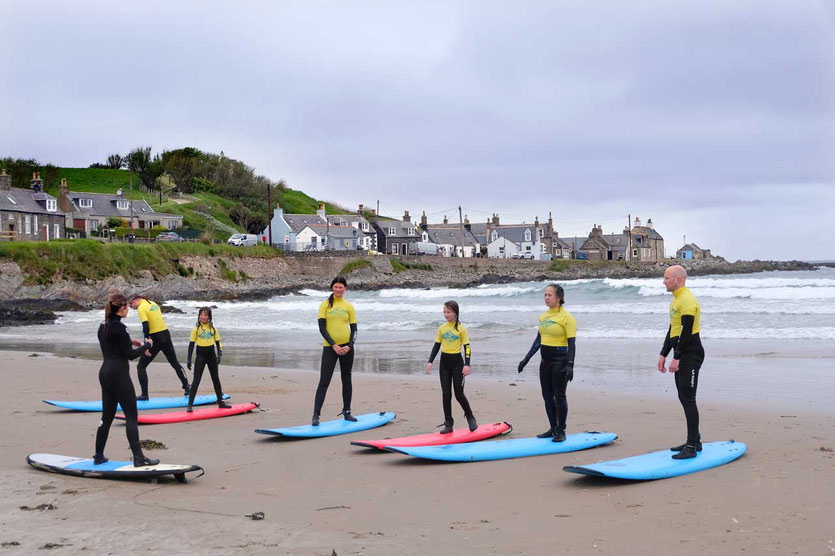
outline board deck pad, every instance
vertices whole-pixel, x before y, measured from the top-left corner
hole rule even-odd
[[[488,461],[572,452],[590,448],[613,442],[618,434],[606,432],[585,432],[568,435],[564,442],[554,442],[549,438],[525,438],[485,441],[471,443],[434,446],[404,447],[386,446],[386,450],[421,458],[441,461],[458,462]]]
[[[39,453],[27,455],[27,463],[37,469],[50,472],[84,477],[117,479],[154,478],[169,475],[173,476],[182,482],[185,482],[185,473],[197,471],[202,471],[202,467],[195,465],[181,465],[161,463],[155,466],[134,467],[131,461],[109,461],[100,465],[95,465],[92,458],[82,458],[60,455]]]
[[[680,460],[673,459],[672,455],[676,453],[668,449],[630,457],[581,466],[565,466],[563,471],[593,476],[635,480],[655,480],[688,474],[720,466],[735,460],[743,455],[747,450],[746,443],[731,441],[702,443],[703,449],[695,458]]]
[[[317,426],[308,425],[269,429],[256,429],[255,433],[270,435],[304,438],[314,438],[341,435],[375,428],[383,425],[393,420],[397,415],[392,412],[378,412],[369,414],[355,415],[357,422],[347,421],[341,418],[329,421],[323,421]]]
[[[386,446],[399,447],[432,446],[437,445],[456,444],[477,441],[509,433],[512,429],[511,425],[505,422],[499,422],[479,426],[474,432],[465,427],[454,429],[452,433],[447,434],[433,433],[378,440],[365,440],[351,441],[353,445],[384,450]]]
[[[184,422],[218,418],[231,416],[249,412],[260,406],[255,402],[234,404],[229,408],[215,408],[196,409],[191,413],[184,411],[149,414],[143,414],[139,415],[137,420],[139,424],[164,424]],[[124,414],[118,414],[114,417],[118,419],[125,419]]]
[[[137,401],[137,408],[139,411],[157,409],[168,409],[188,406],[188,396],[181,397],[151,398],[149,400]],[[61,408],[79,411],[98,412],[102,412],[102,404],[101,400],[91,401],[67,401],[43,400],[43,402]],[[217,403],[217,399],[216,395],[202,395],[195,398],[194,405],[204,405]],[[224,394],[224,399],[228,399],[229,395]],[[121,406],[117,406],[117,410],[122,411]]]

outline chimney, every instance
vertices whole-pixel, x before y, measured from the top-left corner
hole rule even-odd
[[[403,217],[403,222],[411,222],[410,217],[409,211],[405,209]]]
[[[641,222],[639,217],[636,216],[634,220],[634,222],[633,227],[637,227],[641,226]]]
[[[494,212],[492,220],[492,225],[494,226],[498,226],[500,225],[500,221],[499,216],[496,212],[495,214]]]
[[[471,225],[467,214],[465,214],[464,217],[464,222],[463,220],[464,228],[467,229],[469,231],[471,231]]]
[[[73,212],[73,208],[72,204],[69,199],[69,190],[68,183],[66,178],[62,178],[59,188],[59,195],[57,201],[57,205],[59,209],[66,213],[70,213]]]
[[[283,214],[283,210],[280,205],[280,203],[276,203],[274,211],[274,215],[277,216],[282,216]]]
[[[318,205],[318,209],[316,214],[320,217],[324,219],[326,218],[325,204],[323,203],[319,203]]]
[[[364,204],[359,204],[358,209],[358,214],[362,214],[364,211]]]
[[[43,190],[43,182],[41,178],[39,172],[34,172],[30,185],[33,191],[37,193]]]
[[[376,210],[377,209],[370,209],[370,212],[371,216],[375,216],[377,215]]]
[[[443,224],[448,224],[448,219],[446,215],[444,215],[443,222]]]
[[[651,218],[649,219],[648,220],[646,226],[647,227],[650,229],[653,229],[653,226]]]
[[[5,168],[0,171],[0,190],[4,190],[7,191],[11,189],[11,176],[7,174]]]
[[[422,213],[420,226],[423,230],[427,230],[428,228],[428,222],[425,210]]]

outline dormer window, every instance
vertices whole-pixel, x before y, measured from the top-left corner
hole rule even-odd
[[[129,202],[125,200],[118,200],[117,203],[117,209],[122,210],[128,210],[129,208]]]
[[[525,241],[531,241],[532,234],[531,233],[530,229],[526,229],[525,232]]]
[[[388,231],[389,231],[389,235],[395,235],[396,233],[396,228],[392,227],[390,227]]]
[[[422,240],[423,242],[427,242],[429,238],[428,239],[428,235],[425,231],[422,235]]]
[[[362,230],[364,231],[368,231],[369,227],[369,225],[367,222],[363,222],[362,225]]]
[[[57,201],[54,199],[47,199],[46,203],[46,207],[47,211],[51,212],[55,212],[57,209]]]
[[[92,208],[93,204],[92,199],[78,199],[79,207],[82,208]]]
[[[539,238],[543,238],[544,236],[544,229],[540,228],[539,231]]]
[[[415,235],[415,229],[413,228],[408,228],[408,235]]]
[[[498,238],[498,233],[494,230],[491,234],[491,241],[496,241]]]
[[[6,196],[6,197],[11,204],[16,205],[18,204],[16,200],[9,196]]]

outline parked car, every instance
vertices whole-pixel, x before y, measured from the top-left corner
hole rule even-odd
[[[174,232],[168,231],[170,232],[163,232],[158,235],[156,239],[157,242],[181,242],[185,241],[180,235]]]
[[[535,258],[534,254],[531,252],[525,252],[520,255],[521,260],[522,259],[525,259],[534,260]]]
[[[227,241],[228,245],[243,246],[256,246],[258,243],[258,236],[254,234],[233,234]]]

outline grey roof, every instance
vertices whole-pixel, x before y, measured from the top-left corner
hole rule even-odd
[[[582,237],[568,237],[560,238],[568,245],[571,250],[577,251],[581,250],[582,244],[589,238],[586,236]]]
[[[464,228],[462,237],[460,226],[444,225],[429,225],[426,231],[429,241],[438,244],[446,244],[461,245],[463,236],[463,244],[469,246],[474,246],[480,244],[471,232]]]
[[[698,252],[702,252],[706,250],[700,248],[694,243],[689,243],[681,247],[678,251],[688,250],[687,249]]]
[[[65,213],[59,209],[55,211],[46,211],[46,199],[55,200],[55,197],[42,192],[36,192],[30,189],[14,188],[7,190],[0,190],[0,210],[39,214],[55,214],[62,215]]]
[[[470,231],[479,242],[484,244],[488,243],[487,237],[488,231],[488,223],[469,223]]]
[[[525,231],[530,229],[531,235],[531,241],[537,241],[535,228],[533,224],[524,224],[522,225],[504,225],[496,227],[491,227],[487,241],[492,243],[493,232],[495,231],[498,235],[498,239],[504,238],[515,243],[521,243],[525,241]]]
[[[131,201],[123,196],[115,194],[90,193],[86,192],[69,192],[68,196],[73,206],[73,212],[86,213],[94,217],[119,217],[123,218],[138,217],[145,215],[152,215],[156,217],[162,217],[182,219],[182,215],[167,213],[158,213],[143,199],[135,199]],[[92,207],[80,207],[80,199],[91,199]],[[127,209],[118,208],[117,201],[125,201],[129,204]],[[131,202],[133,207],[133,212],[131,212]]]
[[[637,226],[632,229],[633,234],[646,234],[650,239],[663,240],[663,238],[654,228],[650,228],[645,226]]]
[[[339,239],[349,239],[358,237],[361,232],[351,226],[341,226],[312,224],[308,226],[315,231],[318,235],[323,236],[327,235],[327,237]]]
[[[559,247],[563,249],[571,249],[571,245],[567,242],[562,239],[564,238],[557,237],[553,238],[554,244]]]
[[[283,214],[282,216],[284,220],[288,225],[292,233],[299,233],[308,225],[314,226],[316,225],[327,226],[327,222],[323,218],[316,214]]]
[[[582,245],[581,249],[586,250],[591,249],[597,247],[608,251],[610,247],[607,241],[603,238],[602,234],[599,236],[590,235]]]
[[[366,234],[374,233],[374,230],[366,218],[360,215],[352,214],[346,214],[342,215],[327,215],[326,217],[328,222],[332,225],[346,225],[351,226],[355,223],[359,223],[359,231]],[[368,231],[362,231],[362,223],[368,224]]]
[[[402,238],[415,238],[420,237],[420,233],[421,231],[418,226],[411,222],[406,222],[398,220],[385,220],[381,219],[373,222],[381,231],[385,237]],[[395,228],[395,234],[390,234],[390,228]],[[407,233],[409,229],[413,230],[412,234]]]

